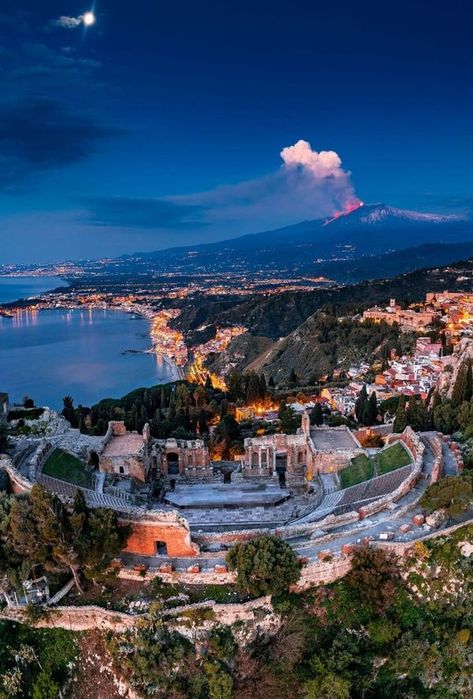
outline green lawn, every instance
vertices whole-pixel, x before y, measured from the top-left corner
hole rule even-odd
[[[373,476],[373,465],[370,459],[364,454],[359,454],[351,460],[351,462],[349,466],[339,472],[339,476],[341,485],[341,488],[346,488],[367,480]]]
[[[56,448],[47,459],[42,470],[43,474],[53,477],[84,487],[90,488],[92,483],[90,474],[85,470],[83,462],[74,456],[60,449]]]
[[[378,474],[379,476],[407,465],[412,462],[410,456],[400,441],[398,441],[386,449],[380,452],[377,457],[377,466]]]

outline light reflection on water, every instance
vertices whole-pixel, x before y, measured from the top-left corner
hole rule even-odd
[[[58,310],[48,311],[23,311],[10,318],[0,318],[0,391],[7,391],[13,400],[21,400],[25,394],[33,397],[37,404],[44,404],[55,408],[60,407],[64,395],[72,395],[76,404],[90,405],[103,397],[120,397],[134,388],[167,382],[174,378],[172,365],[154,354],[124,353],[128,350],[143,350],[150,347],[149,326],[146,320],[123,312],[87,309],[79,310]]]

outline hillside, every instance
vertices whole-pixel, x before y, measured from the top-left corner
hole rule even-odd
[[[349,320],[340,322],[336,317],[350,316],[373,304],[388,302],[391,296],[408,303],[424,299],[426,291],[455,290],[470,291],[473,287],[473,260],[445,267],[420,270],[388,280],[381,280],[321,291],[285,293],[267,298],[253,298],[224,311],[213,321],[218,324],[236,324],[244,322],[251,336],[268,339],[259,356],[253,358],[255,346],[245,362],[241,358],[237,368],[263,372],[268,377],[272,375],[278,383],[285,383],[292,368],[307,381],[312,377],[327,373],[337,367],[346,368],[354,361],[367,358],[380,342],[387,340],[394,346],[397,340],[397,332],[390,329],[380,334],[379,327],[366,329]],[[232,363],[232,357],[242,349],[233,341],[211,368],[219,370]],[[251,346],[251,337],[245,337],[246,346]]]
[[[341,312],[353,313],[376,303],[388,302],[390,298],[394,297],[402,301],[411,302],[422,300],[427,291],[439,291],[444,289],[469,291],[472,289],[473,259],[447,266],[422,269],[390,279],[379,279],[341,287],[308,291],[286,292],[276,295],[244,297],[243,300],[236,298],[221,300],[208,300],[204,299],[194,308],[194,301],[184,305],[184,311],[174,324],[187,335],[202,325],[245,325],[251,334],[267,337],[275,340],[288,335],[316,311],[326,305],[332,305]],[[384,271],[379,269],[380,275]]]

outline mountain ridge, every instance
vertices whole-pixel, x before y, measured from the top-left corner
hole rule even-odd
[[[473,221],[463,215],[429,213],[397,208],[382,203],[372,205],[364,204],[351,211],[328,220],[318,219],[304,221],[280,228],[209,243],[168,248],[161,250],[124,256],[118,259],[135,264],[165,265],[178,270],[215,271],[225,265],[249,272],[262,269],[292,273],[319,273],[321,263],[351,259],[369,254],[380,255],[420,245],[435,244],[451,245],[473,241]]]

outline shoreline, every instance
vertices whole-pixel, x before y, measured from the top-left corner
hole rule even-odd
[[[131,316],[137,316],[147,321],[148,325],[147,335],[151,343],[151,347],[144,349],[127,349],[123,350],[122,354],[145,354],[159,356],[171,371],[172,380],[180,380],[184,379],[184,368],[178,365],[172,356],[168,355],[157,349],[156,345],[156,341],[153,337],[153,322],[158,314],[150,306],[140,307],[136,307],[128,304],[124,304],[119,306],[104,305],[102,302],[97,304],[92,303],[86,306],[82,305],[76,305],[72,303],[55,305],[54,307],[42,306],[40,304],[48,303],[39,296],[31,300],[31,305],[28,304],[29,299],[20,299],[0,305],[0,317],[8,319],[13,319],[16,310],[23,311],[33,311],[37,312],[46,311],[66,310],[77,311],[104,311],[121,312]],[[13,306],[19,301],[23,301],[26,305],[19,307]],[[6,305],[14,307],[12,308],[5,308]],[[37,300],[38,305],[32,303]]]

